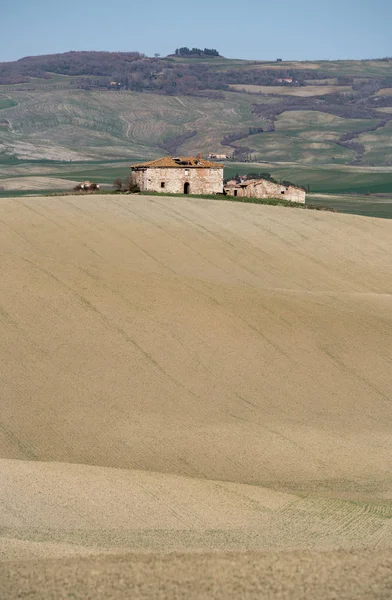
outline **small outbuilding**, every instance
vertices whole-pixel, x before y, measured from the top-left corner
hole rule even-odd
[[[234,184],[230,182],[224,186],[224,193],[230,196],[249,197],[265,199],[272,198],[279,198],[287,201],[305,204],[306,193],[305,190],[294,185],[283,185],[264,179],[251,179],[243,182]]]
[[[172,157],[168,156],[148,162],[135,164],[131,166],[131,184],[138,186],[141,191],[148,191],[166,193],[205,194],[223,194],[223,173],[224,165],[206,160],[205,161],[200,154],[196,157]]]

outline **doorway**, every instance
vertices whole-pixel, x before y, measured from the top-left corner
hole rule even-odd
[[[184,185],[184,194],[189,194],[190,186],[189,182],[186,182]]]

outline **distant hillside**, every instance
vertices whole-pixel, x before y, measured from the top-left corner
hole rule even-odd
[[[180,48],[176,56],[151,58],[139,53],[76,52],[24,58],[10,63],[0,63],[0,153],[7,157],[70,160],[122,159],[130,156],[147,158],[165,153],[225,152],[237,160],[300,162],[306,164],[392,165],[392,151],[390,141],[392,130],[392,59],[367,61],[271,62],[235,60],[206,54],[207,48],[197,57],[191,48],[189,57]]]

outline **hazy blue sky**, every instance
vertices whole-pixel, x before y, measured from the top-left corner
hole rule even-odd
[[[0,0],[0,61],[13,60],[24,56],[78,50],[138,51],[151,55],[157,51],[164,56],[180,46],[214,47],[227,57],[257,59],[273,59],[281,57],[287,60],[365,58],[392,56],[391,28],[392,16],[392,0],[246,0],[175,0],[54,0]]]

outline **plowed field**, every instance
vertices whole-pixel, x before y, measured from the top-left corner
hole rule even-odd
[[[77,581],[72,557],[107,554],[179,552],[253,552],[249,561],[259,560],[267,580],[276,551],[291,551],[281,562],[289,588],[292,569],[305,581],[326,551],[357,551],[356,564],[374,565],[376,550],[388,552],[391,546],[392,382],[392,222],[385,220],[288,208],[181,198],[102,196],[7,198],[0,202],[0,396],[0,557],[10,563],[0,573],[14,598],[22,590],[33,598],[62,598],[49,572],[68,573]],[[113,578],[121,563],[105,562],[84,564]],[[192,595],[171,591],[161,597],[206,597],[202,584],[198,592],[195,562]],[[232,589],[210,573],[217,597],[236,597]],[[361,582],[354,596],[340,594],[342,598],[367,597]],[[190,565],[177,557],[178,572],[189,573]],[[271,598],[287,598],[284,583]],[[106,587],[101,597],[126,598],[124,590],[111,597]],[[327,554],[326,565],[335,565],[339,555]],[[10,584],[13,569],[21,578],[17,587]],[[337,579],[350,590],[342,569]],[[134,597],[158,597],[152,582],[151,593]],[[69,595],[86,588],[70,586]],[[382,571],[380,589],[387,584]],[[38,566],[23,560],[39,559]]]

